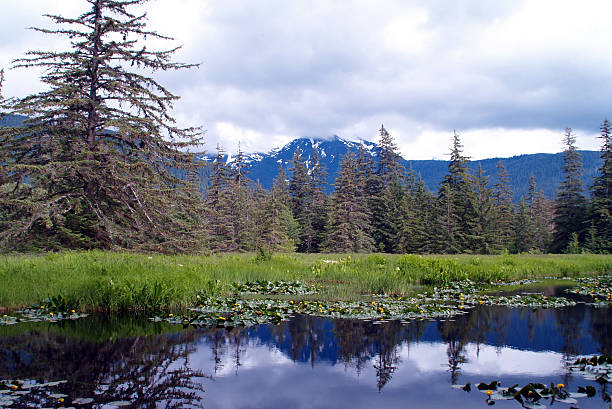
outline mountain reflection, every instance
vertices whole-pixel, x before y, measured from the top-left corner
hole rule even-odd
[[[95,399],[89,407],[100,407],[111,401],[129,401],[132,407],[335,407],[376,407],[384,403],[388,408],[400,403],[400,390],[416,399],[426,390],[453,399],[448,384],[487,381],[504,377],[515,381],[572,382],[563,365],[567,359],[579,354],[612,353],[609,311],[580,304],[571,308],[548,310],[509,309],[504,307],[480,307],[446,321],[378,322],[355,320],[332,320],[309,316],[297,316],[278,325],[228,329],[207,328],[187,330],[126,318],[111,322],[95,318],[47,326],[0,328],[0,378],[45,381],[68,380],[53,391],[67,394],[71,399],[82,397]],[[47,397],[33,392],[20,403],[25,407],[45,406]],[[465,394],[458,397],[479,402],[477,394]]]

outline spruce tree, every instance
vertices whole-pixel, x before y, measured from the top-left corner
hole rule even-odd
[[[230,172],[225,161],[225,154],[221,147],[217,145],[217,154],[213,163],[209,181],[209,185],[206,192],[206,198],[208,226],[210,230],[210,246],[213,251],[232,251],[238,249],[235,241],[232,211],[232,182],[230,178]]]
[[[479,165],[474,180],[474,188],[475,190],[473,207],[475,216],[471,224],[472,246],[471,250],[476,253],[483,254],[491,254],[499,252],[501,249],[498,245],[498,231],[499,211],[495,206],[492,190],[488,186],[488,178],[484,173],[480,164]]]
[[[533,237],[531,238],[532,248],[540,252],[546,252],[550,246],[553,228],[553,205],[550,200],[546,198],[542,191],[537,189],[536,181],[534,175],[530,175],[528,193],[526,199],[526,203],[529,209]]]
[[[435,245],[433,239],[432,229],[436,221],[434,209],[435,205],[435,196],[427,190],[420,176],[415,176],[411,170],[408,175],[408,188],[406,193],[403,198],[401,206],[401,216],[400,227],[398,235],[398,252],[405,253],[430,253],[435,251]]]
[[[442,181],[438,196],[439,208],[439,217],[442,236],[438,241],[442,251],[446,253],[453,253],[471,251],[474,246],[473,240],[475,236],[473,230],[475,220],[473,179],[467,165],[469,158],[463,156],[461,143],[456,131],[453,136],[453,141],[447,173]]]
[[[313,230],[312,251],[319,251],[325,238],[326,224],[327,220],[329,200],[328,196],[325,192],[326,179],[327,173],[325,168],[320,159],[317,147],[314,147],[310,170],[310,180],[312,199],[311,203],[312,225]]]
[[[404,193],[405,175],[405,170],[400,161],[402,157],[398,154],[398,149],[392,137],[382,125],[381,127],[377,154],[378,160],[375,175],[370,186],[371,193],[370,200],[370,210],[372,214],[373,237],[379,251],[392,253],[397,251],[397,239],[400,228],[401,208]]]
[[[202,208],[182,205],[185,195],[193,195],[197,186],[174,175],[171,170],[184,173],[196,167],[195,155],[187,150],[200,143],[199,130],[178,128],[169,112],[178,97],[146,73],[187,68],[193,65],[172,62],[171,57],[177,48],[161,51],[150,50],[145,44],[147,39],[171,39],[145,28],[146,15],[132,14],[132,7],[144,4],[147,0],[87,0],[90,9],[78,17],[49,16],[58,29],[35,29],[41,33],[66,37],[70,40],[70,49],[59,51],[29,51],[26,57],[15,61],[15,67],[33,67],[45,70],[41,80],[48,87],[45,91],[5,103],[8,113],[29,116],[21,128],[0,128],[0,187],[4,193],[0,200],[0,205],[7,215],[0,225],[0,246],[6,249],[23,249],[29,246],[52,249],[71,247],[117,247],[172,251],[195,250],[202,244]]]
[[[552,252],[557,253],[565,252],[575,232],[580,243],[584,243],[585,233],[585,220],[586,206],[585,199],[583,195],[582,176],[582,162],[581,155],[577,152],[575,144],[576,140],[571,128],[567,128],[563,141],[565,146],[564,155],[564,165],[563,167],[564,179],[558,188],[554,219],[555,229],[551,246]]]
[[[299,252],[313,252],[315,249],[315,231],[313,225],[312,202],[313,198],[311,186],[311,179],[308,173],[300,151],[297,149],[292,160],[293,172],[289,186],[289,190],[291,197],[291,206],[294,219],[298,223],[300,230],[300,237],[297,246]]]
[[[243,251],[247,251],[254,250],[256,241],[255,222],[255,207],[254,203],[256,199],[250,185],[251,181],[248,177],[248,167],[244,160],[244,154],[239,146],[238,152],[230,168],[229,167],[231,181],[230,185],[231,197],[230,209],[231,219],[231,225],[233,229],[232,237],[234,242],[233,248]],[[263,192],[258,198],[263,202]]]
[[[500,160],[496,165],[497,173],[497,180],[494,186],[493,199],[498,215],[496,226],[497,245],[500,250],[509,250],[512,242],[513,234],[513,224],[514,212],[513,195],[510,183],[510,178],[505,166],[504,162]]]
[[[374,248],[374,242],[370,235],[371,231],[370,215],[365,196],[365,188],[359,175],[358,164],[350,150],[344,157],[340,166],[340,171],[335,183],[335,189],[331,198],[331,207],[329,217],[326,245],[327,250],[334,252],[371,252]]]
[[[602,141],[601,152],[602,164],[592,186],[592,216],[591,226],[594,237],[594,242],[592,246],[592,250],[597,252],[610,253],[612,250],[612,127],[607,119],[601,124],[601,137]]]
[[[527,203],[525,197],[522,197],[515,215],[514,222],[514,234],[513,243],[510,250],[514,253],[524,253],[532,250],[534,243],[534,226],[532,222],[529,205]]]

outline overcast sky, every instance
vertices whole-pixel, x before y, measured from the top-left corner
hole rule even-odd
[[[380,0],[290,0],[152,0],[147,5],[150,27],[173,37],[184,47],[177,55],[177,61],[201,63],[200,69],[160,74],[158,78],[182,98],[173,112],[181,125],[201,125],[206,131],[206,150],[213,150],[218,141],[228,151],[235,150],[239,140],[245,152],[266,151],[300,136],[338,136],[349,139],[375,140],[382,122],[396,140],[403,155],[409,159],[446,158],[454,128],[461,137],[468,157],[505,157],[523,153],[560,152],[564,128],[573,127],[581,149],[599,149],[598,130],[603,118],[612,117],[612,0],[458,0]],[[9,67],[11,60],[32,49],[62,48],[66,43],[26,29],[30,26],[50,26],[41,14],[57,13],[72,17],[86,7],[85,0],[0,0],[0,66]],[[7,71],[4,96],[20,96],[40,90],[36,71]]]

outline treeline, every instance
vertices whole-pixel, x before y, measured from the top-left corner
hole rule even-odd
[[[612,187],[612,159],[610,147],[610,124],[606,119],[601,128],[603,164],[587,199],[582,182],[582,166],[572,130],[567,128],[564,139],[564,178],[555,201],[548,199],[538,187],[535,178],[531,176],[527,195],[523,196],[517,206],[513,202],[508,173],[502,160],[497,164],[497,182],[491,186],[488,176],[479,167],[475,173],[469,169],[469,158],[463,155],[460,137],[454,133],[448,170],[436,194],[428,191],[420,177],[411,170],[403,167],[395,142],[383,126],[380,130],[379,148],[375,160],[363,150],[356,154],[349,151],[342,160],[340,172],[331,195],[325,193],[325,171],[315,150],[312,160],[306,162],[297,150],[291,162],[291,177],[287,178],[282,166],[271,190],[267,191],[248,180],[247,168],[240,151],[231,167],[224,162],[224,152],[219,149],[217,159],[212,163],[211,181],[206,193],[209,222],[210,249],[214,251],[254,250],[259,247],[276,251],[296,249],[301,252],[469,253],[487,254],[533,252],[609,252],[612,246],[610,187]]]

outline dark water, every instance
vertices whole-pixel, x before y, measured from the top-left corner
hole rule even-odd
[[[65,405],[77,398],[92,398],[95,402],[74,407],[111,407],[108,402],[128,400],[135,407],[276,408],[487,408],[484,394],[476,390],[469,393],[451,388],[451,384],[479,383],[499,380],[506,386],[531,382],[564,383],[570,391],[576,391],[578,386],[595,385],[598,392],[596,397],[579,399],[579,408],[611,408],[601,395],[604,386],[568,373],[565,362],[577,355],[612,353],[612,323],[609,309],[595,309],[582,303],[570,308],[536,311],[498,307],[480,307],[452,321],[390,322],[379,324],[362,321],[325,319],[313,317],[297,317],[278,326],[261,326],[249,329],[185,329],[129,318],[108,319],[92,317],[80,321],[43,325],[0,327],[0,379],[35,380],[39,382],[67,380],[46,392],[34,390],[11,407],[57,407],[61,404],[50,393],[66,394]],[[517,401],[498,401],[494,407],[521,408]],[[569,409],[571,405],[557,402],[552,406]]]

